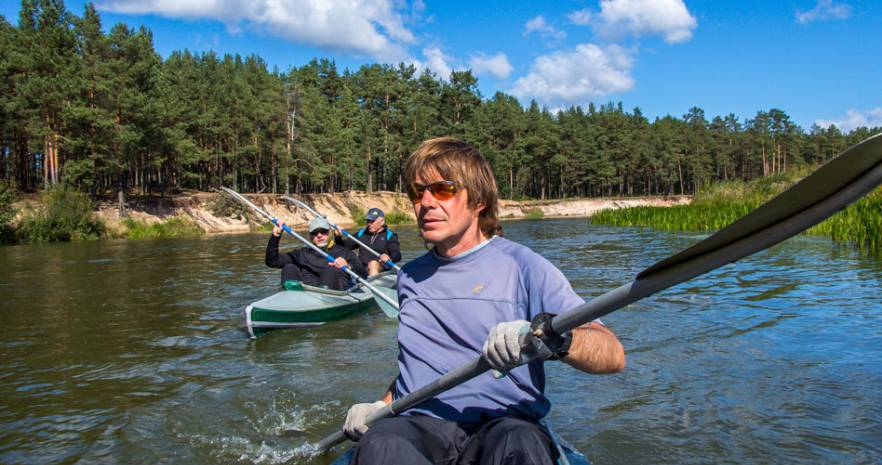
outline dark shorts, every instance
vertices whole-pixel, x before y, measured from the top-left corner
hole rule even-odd
[[[557,449],[547,431],[538,423],[512,417],[497,418],[482,425],[471,426],[424,416],[414,415],[388,418],[377,421],[359,441],[351,464],[357,465],[399,464],[408,465],[442,464],[447,465],[520,465],[554,465],[558,457]]]

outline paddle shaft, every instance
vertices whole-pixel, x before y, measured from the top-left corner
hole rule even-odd
[[[327,216],[321,214],[304,203],[296,199],[284,195],[282,198],[293,202],[309,211],[315,215],[324,218],[333,227],[346,237],[354,241],[361,247],[373,254],[378,258],[380,258],[381,254],[362,242],[344,229],[330,221]],[[400,271],[400,267],[390,259],[383,263],[392,268],[397,272]]]
[[[728,244],[689,259],[644,275],[630,283],[608,292],[553,319],[551,324],[554,331],[561,334],[653,294],[765,249],[799,233],[822,221],[882,184],[882,162],[823,200],[776,223]],[[380,419],[405,410],[469,380],[490,369],[489,363],[482,357],[478,357],[471,362],[446,374],[436,380],[370,415],[366,421],[368,425]],[[341,430],[318,442],[318,450],[324,452],[347,438]]]
[[[277,227],[281,227],[284,231],[293,236],[318,253],[325,256],[329,263],[333,263],[336,259],[327,253],[307,239],[301,236],[292,230],[286,225],[281,225],[277,219],[248,200],[241,195],[225,187],[221,187],[222,190],[244,203],[269,220]],[[354,278],[361,284],[365,286],[372,291],[373,295],[382,299],[397,309],[399,305],[375,287],[352,271],[347,265],[339,268]]]

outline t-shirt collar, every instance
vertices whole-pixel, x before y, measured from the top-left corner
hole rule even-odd
[[[437,253],[436,249],[432,247],[431,251],[436,258],[442,261],[454,261],[462,259],[475,253],[487,245],[497,237],[496,234],[490,238],[482,242],[463,252],[452,257],[444,257]]]

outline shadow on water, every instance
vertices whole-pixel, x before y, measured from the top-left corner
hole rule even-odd
[[[377,311],[309,330],[278,331],[251,342],[243,330],[243,307],[277,290],[278,273],[262,265],[266,234],[155,241],[117,241],[0,248],[0,298],[6,330],[0,338],[0,399],[0,463],[158,463],[233,464],[328,463],[328,458],[311,459],[303,446],[339,428],[349,404],[377,399],[395,376],[396,324]],[[882,453],[882,302],[879,298],[882,262],[819,238],[801,237],[639,302],[603,319],[622,339],[629,353],[628,368],[617,376],[588,376],[560,364],[548,364],[548,393],[554,404],[550,417],[558,432],[599,464],[664,463],[880,463]],[[630,281],[639,271],[703,238],[642,229],[594,227],[581,219],[548,219],[505,223],[506,237],[528,245],[560,267],[581,295],[588,299]],[[412,227],[399,228],[407,261],[426,251]]]

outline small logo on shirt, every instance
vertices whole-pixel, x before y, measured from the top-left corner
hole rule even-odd
[[[478,284],[472,288],[472,290],[473,294],[477,294],[481,292],[483,290],[484,286],[483,284]]]

